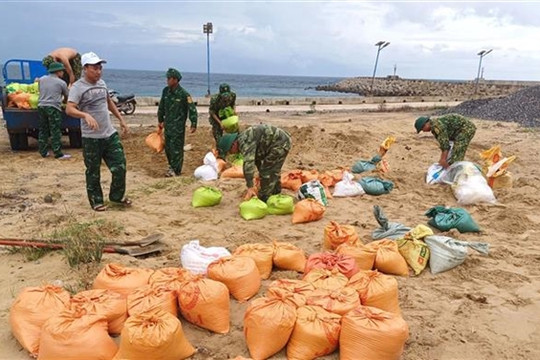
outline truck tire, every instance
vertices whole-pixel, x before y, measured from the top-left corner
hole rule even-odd
[[[68,135],[69,137],[70,147],[73,148],[80,148],[82,147],[82,143],[81,132],[80,130],[73,129],[69,129]]]
[[[27,134],[25,133],[9,133],[10,145],[12,150],[27,150],[28,148],[28,141]]]

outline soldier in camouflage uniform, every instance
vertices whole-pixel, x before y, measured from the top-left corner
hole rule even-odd
[[[123,148],[117,131],[112,125],[109,112],[113,113],[120,122],[123,134],[127,134],[128,130],[126,122],[109,96],[105,82],[101,79],[102,64],[107,62],[92,52],[82,54],[82,64],[84,68],[84,76],[73,84],[69,94],[66,114],[81,119],[81,129],[84,161],[86,168],[86,187],[88,198],[93,210],[98,211],[106,211],[107,207],[104,202],[100,179],[100,167],[103,160],[111,172],[112,176],[109,197],[111,203],[126,207],[131,205],[131,200],[125,197],[126,179],[126,160]]]
[[[70,86],[77,80],[81,78],[82,72],[82,68],[81,55],[75,49],[66,47],[56,49],[50,52],[50,54],[43,58],[42,63],[45,68],[47,68],[54,62],[59,62],[63,64],[66,70],[61,78],[66,82],[66,84]]]
[[[219,88],[219,93],[211,98],[209,109],[209,121],[212,127],[212,133],[217,145],[220,139],[223,135],[223,129],[221,121],[228,117],[236,114],[235,105],[236,107],[236,94],[230,90],[230,86],[226,83],[222,83]]]
[[[291,137],[287,132],[271,125],[258,125],[249,128],[240,133],[225,134],[220,140],[218,147],[220,157],[224,158],[229,153],[242,153],[244,162],[243,167],[244,176],[248,189],[245,198],[247,200],[254,196],[257,196],[257,190],[254,186],[254,177],[255,169],[257,169],[260,177],[260,189],[258,192],[259,199],[266,202],[270,196],[281,192],[281,186],[280,175],[283,165],[291,147]]]
[[[439,143],[441,154],[439,164],[445,168],[456,162],[463,161],[469,144],[476,132],[476,127],[469,119],[457,114],[449,114],[433,119],[426,117],[419,117],[414,124],[418,134],[422,131],[432,133]],[[447,160],[448,154],[450,150],[450,141],[454,142],[450,159]]]
[[[197,109],[189,93],[179,85],[182,76],[177,69],[169,68],[166,74],[168,86],[163,89],[158,111],[158,120],[160,129],[164,127],[165,151],[170,168],[166,174],[168,177],[180,175],[182,170],[183,162],[186,120],[189,114],[191,125],[190,133],[195,133],[197,125]]]

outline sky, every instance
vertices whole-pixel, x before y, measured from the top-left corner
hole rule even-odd
[[[210,36],[210,66],[213,73],[346,77],[372,76],[378,47],[373,44],[386,40],[391,44],[380,51],[376,76],[398,75],[403,78],[469,80],[476,78],[480,60],[479,51],[493,49],[491,53],[482,58],[482,76],[488,80],[540,80],[540,2],[385,1],[86,1],[0,0],[3,33],[0,37],[0,63],[12,58],[40,59],[53,49],[60,47],[74,47],[81,53],[91,51],[108,60],[108,67],[116,69],[158,70],[175,67],[184,72],[207,72],[207,38],[203,31],[203,23],[212,22],[214,31]]]

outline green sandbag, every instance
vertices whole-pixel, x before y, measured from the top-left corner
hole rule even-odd
[[[227,158],[227,162],[231,163],[234,166],[243,166],[243,158],[242,154],[238,153],[236,154],[230,154]]]
[[[426,211],[425,215],[430,218],[428,224],[441,231],[447,231],[455,227],[460,233],[471,232],[480,232],[481,230],[468,212],[462,208],[447,208],[443,206],[436,206]]]
[[[247,201],[242,202],[239,206],[240,210],[240,214],[243,219],[247,220],[260,219],[265,217],[267,213],[267,208],[268,208],[267,204],[258,198],[255,197]]]
[[[7,94],[15,93],[16,92],[20,90],[20,84],[18,83],[11,83],[6,86],[6,90]]]
[[[219,204],[222,198],[222,194],[220,190],[214,187],[204,186],[200,187],[194,191],[192,199],[192,206],[196,208],[199,207],[207,207],[214,206]]]
[[[19,90],[23,92],[23,93],[27,93],[28,91],[28,84],[19,84]]]
[[[267,201],[268,209],[268,213],[274,215],[284,215],[293,213],[294,209],[294,197],[287,195],[277,194],[269,197]]]
[[[364,177],[358,181],[366,193],[370,195],[378,195],[387,194],[393,189],[394,185],[392,181],[387,180],[383,180],[379,178],[371,177]]]
[[[218,115],[220,119],[226,119],[230,117],[235,115],[234,109],[230,106],[228,106],[218,111]],[[222,97],[226,95],[227,94],[221,94]]]
[[[352,167],[351,171],[356,174],[368,171],[372,171],[376,168],[376,164],[382,160],[382,157],[379,155],[375,155],[370,161],[362,160],[357,161]]]
[[[32,83],[34,84],[29,84],[27,87],[27,92],[31,94],[39,94],[39,83],[37,82]]]
[[[28,101],[30,105],[31,109],[37,109],[38,105],[39,97],[39,95],[35,94],[31,94],[29,97]]]
[[[223,130],[227,133],[235,133],[239,131],[239,121],[238,116],[234,115],[229,117],[224,120],[222,120]]]

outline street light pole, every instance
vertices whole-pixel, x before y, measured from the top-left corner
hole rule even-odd
[[[375,63],[374,68],[371,84],[370,90],[371,94],[373,92],[373,88],[374,80],[376,72],[378,61],[380,51],[384,48],[390,44],[390,42],[382,41],[380,41],[376,43],[375,46],[378,46],[377,54]]]
[[[207,97],[210,97],[211,94],[210,89],[210,54],[209,39],[209,35],[214,32],[213,31],[213,25],[211,22],[207,22],[209,23],[203,24],[203,31],[207,36],[207,83],[208,87],[207,92]]]
[[[494,49],[489,49],[491,50],[482,50],[476,55],[480,55],[478,69],[476,80],[475,89],[474,94],[476,95],[477,92],[480,75],[481,66],[483,57],[490,53]]]

